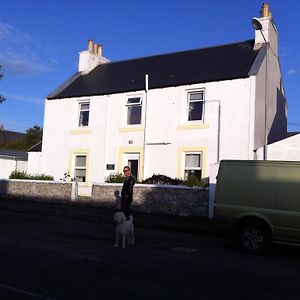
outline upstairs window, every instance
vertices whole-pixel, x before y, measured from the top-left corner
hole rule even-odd
[[[74,176],[76,180],[76,181],[81,182],[86,182],[86,155],[76,155],[75,157],[75,161]]]
[[[196,92],[192,92],[188,93],[188,121],[202,120],[203,118],[203,91],[198,91]]]
[[[141,124],[142,101],[141,97],[133,97],[127,99],[127,105],[126,103],[127,109],[127,125],[130,125]]]
[[[201,153],[186,153],[185,156],[184,178],[186,180],[189,175],[193,175],[200,179],[201,179]]]
[[[79,106],[79,121],[78,126],[81,127],[88,126],[89,120],[89,116],[90,104],[88,103],[80,103]]]

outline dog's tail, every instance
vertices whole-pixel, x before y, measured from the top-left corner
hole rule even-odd
[[[133,216],[131,214],[129,217],[129,221],[133,222]]]

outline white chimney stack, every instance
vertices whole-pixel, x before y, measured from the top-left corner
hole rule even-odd
[[[273,22],[272,18],[272,14],[270,10],[270,7],[268,3],[263,3],[262,8],[260,12],[260,16],[258,19],[262,26],[262,30],[255,30],[255,42],[254,49],[258,49],[261,48],[262,44],[266,42],[269,43],[269,46],[276,55],[278,55],[278,32]]]
[[[78,71],[84,73],[82,74],[87,74],[100,64],[101,64],[109,62],[109,60],[102,56],[103,47],[93,42],[93,40],[89,39],[88,42],[88,50],[86,51],[81,51],[79,54],[79,64]]]

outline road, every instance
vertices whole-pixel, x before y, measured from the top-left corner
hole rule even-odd
[[[114,224],[90,220],[82,220],[60,216],[43,215],[0,210],[0,299],[102,299],[249,299],[300,299],[300,248],[288,246],[275,245],[270,253],[264,256],[252,256],[239,252],[229,239],[218,236],[167,231],[136,227],[136,245],[123,249],[113,247],[114,239]]]

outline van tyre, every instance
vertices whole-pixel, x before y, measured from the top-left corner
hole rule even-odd
[[[270,246],[272,241],[272,235],[267,225],[262,222],[255,220],[249,220],[244,222],[238,227],[237,236],[237,240],[241,248],[246,252],[252,254],[261,254],[265,253]]]

